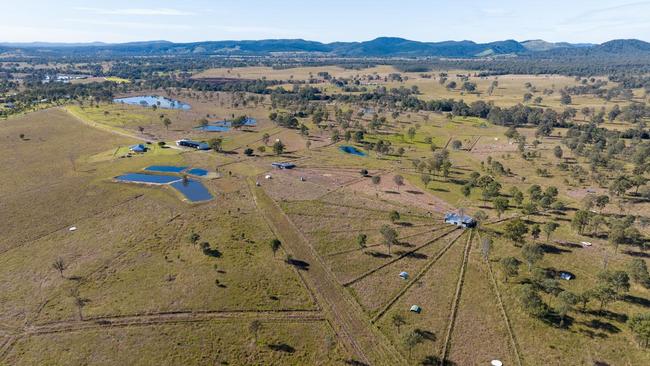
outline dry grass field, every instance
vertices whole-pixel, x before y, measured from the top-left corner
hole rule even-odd
[[[310,117],[297,118],[310,131],[282,128],[270,120],[271,104],[267,96],[243,106],[232,93],[152,90],[125,95],[164,95],[191,104],[190,111],[158,109],[112,103],[66,105],[0,121],[0,233],[0,365],[63,364],[180,364],[189,365],[222,364],[332,365],[345,364],[425,364],[474,365],[500,359],[507,365],[619,365],[650,364],[650,353],[638,346],[627,323],[631,315],[650,312],[650,290],[636,283],[603,310],[592,299],[583,310],[576,306],[568,313],[566,326],[560,327],[552,313],[559,306],[557,296],[541,291],[541,299],[552,311],[546,320],[529,316],[520,302],[521,286],[535,282],[534,271],[528,271],[520,245],[504,237],[506,225],[519,216],[530,226],[554,221],[560,224],[549,241],[525,233],[524,242],[541,244],[545,255],[534,266],[547,271],[568,271],[577,277],[557,285],[578,294],[595,286],[605,263],[610,270],[623,270],[634,257],[649,263],[646,251],[625,245],[615,251],[605,236],[579,235],[570,223],[588,192],[608,193],[607,187],[593,183],[589,162],[561,144],[568,131],[557,127],[549,137],[536,137],[534,127],[517,128],[535,158],[524,158],[517,143],[504,136],[508,128],[479,119],[426,112],[380,113],[388,121],[379,128],[367,128],[372,115],[353,114],[353,122],[367,129],[363,143],[387,142],[404,153],[383,154],[364,149],[362,141],[332,141],[330,127],[318,130]],[[421,99],[462,98],[468,103],[480,99],[505,107],[520,103],[528,81],[539,91],[553,89],[540,105],[560,110],[559,89],[581,83],[565,76],[498,76],[499,85],[491,96],[485,91],[495,78],[469,77],[481,94],[462,94],[418,73],[402,73],[406,81],[383,81],[396,70],[388,65],[359,70],[325,67],[282,69],[259,67],[208,70],[193,77],[308,81],[324,71],[340,79],[380,75],[380,80],[366,87],[418,87]],[[141,171],[150,164],[206,168],[212,175],[201,180],[215,199],[193,204],[182,200],[171,188],[115,183],[114,176]],[[525,215],[509,194],[514,187],[526,193],[532,184],[557,187],[564,210],[543,210]],[[497,179],[509,206],[501,213],[477,186],[465,195],[461,190],[474,172]],[[203,118],[214,121],[241,115],[255,118],[258,125],[221,133],[201,132],[195,129]],[[214,137],[223,138],[223,153],[162,147],[155,142],[189,138],[204,141]],[[429,138],[438,151],[446,147],[452,165],[448,173],[418,171],[413,163],[433,157]],[[650,203],[614,198],[601,212],[614,217],[623,213],[650,216]],[[482,211],[487,217],[478,229],[464,230],[443,223],[443,214],[461,209],[472,216]],[[582,95],[573,99],[574,108],[626,105],[629,101],[610,101]],[[513,256],[521,262],[518,274],[507,278],[499,260]],[[319,102],[330,113],[333,126],[336,109],[359,111],[359,105]],[[127,156],[130,144],[152,141],[149,152]],[[396,230],[397,239],[389,249],[381,232],[383,226]],[[341,151],[341,145],[352,145],[368,154],[360,157]],[[271,162],[292,161],[298,166],[290,170],[274,169]],[[322,81],[312,84],[328,93],[341,92],[339,88]],[[585,169],[582,177],[560,168],[560,162]],[[494,238],[487,260],[480,247],[484,237]],[[287,146],[279,157],[270,148],[277,138]],[[509,173],[492,172],[487,161],[499,161]],[[460,83],[460,70],[435,70],[433,76],[443,71]],[[406,337],[414,332],[422,336],[416,344],[407,344]],[[629,129],[628,122],[617,122],[607,128]],[[650,231],[638,221],[634,225],[646,237]],[[562,159],[553,154],[558,144],[565,150]],[[276,238],[282,241],[276,253],[269,243]],[[54,265],[60,258],[65,263],[59,272]],[[421,313],[408,311],[413,304],[421,307]],[[173,121],[168,129],[162,123],[164,117]],[[451,148],[453,139],[461,142],[460,148]],[[398,277],[403,270],[409,273],[408,280]],[[590,241],[590,248],[575,243]],[[401,217],[390,220],[393,210]]]

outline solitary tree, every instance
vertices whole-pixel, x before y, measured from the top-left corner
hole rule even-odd
[[[220,138],[213,138],[208,141],[208,144],[212,150],[216,152],[220,152],[222,151],[222,147],[223,139],[219,137]]]
[[[462,186],[461,187],[461,193],[462,193],[464,197],[469,197],[469,196],[471,193],[471,188],[473,187],[469,183]]]
[[[257,343],[258,337],[258,333],[262,326],[261,322],[258,320],[253,320],[249,325],[249,329],[251,333],[252,333],[254,337],[255,343]]]
[[[515,219],[510,221],[505,225],[504,230],[504,236],[509,239],[516,243],[523,243],[524,239],[524,235],[528,233],[528,229],[525,223],[519,219]]]
[[[631,317],[628,321],[628,325],[634,334],[637,341],[641,347],[647,348],[650,344],[650,312],[645,314],[638,314]]]
[[[529,271],[531,270],[533,265],[542,259],[544,253],[541,246],[533,244],[528,244],[523,246],[522,250],[522,254],[526,262],[527,262]]]
[[[374,188],[377,189],[377,187],[380,183],[381,181],[381,177],[377,175],[376,175],[371,178],[371,180],[372,184],[376,187]]]
[[[359,233],[357,237],[357,243],[361,249],[365,248],[366,247],[367,239],[367,235],[363,233]]]
[[[273,150],[276,155],[280,155],[284,152],[285,146],[281,141],[276,141],[273,145]]]
[[[392,317],[392,321],[393,325],[397,328],[398,334],[400,333],[400,328],[401,326],[406,324],[406,321],[404,317],[400,314],[399,313],[395,313]]]
[[[427,174],[422,174],[421,176],[421,180],[425,187],[425,190],[428,186],[428,185],[432,180],[431,176]]]
[[[53,263],[53,268],[57,270],[60,274],[61,277],[64,278],[63,273],[63,271],[67,269],[67,265],[63,259],[59,257]]]
[[[394,210],[389,213],[389,217],[390,221],[394,223],[400,220],[400,215],[398,211]]]
[[[405,346],[408,348],[409,352],[409,359],[411,359],[412,353],[412,349],[423,341],[423,337],[421,333],[419,332],[413,331],[408,334],[407,335],[404,341]]]
[[[534,224],[531,229],[531,234],[534,239],[538,239],[541,232],[541,228],[540,228],[539,224]]]
[[[190,242],[194,245],[197,243],[200,238],[200,235],[198,233],[192,232],[189,237]]]
[[[264,144],[264,145],[268,145],[270,139],[270,135],[268,133],[264,133],[262,137],[262,139],[261,139]]]
[[[393,179],[397,187],[398,191],[399,191],[400,186],[404,185],[404,178],[400,175],[395,175]]]
[[[505,211],[508,207],[508,200],[502,197],[498,197],[493,200],[493,203],[494,207],[497,212],[498,218],[501,218],[501,216]]]
[[[163,124],[168,131],[169,127],[172,123],[172,121],[167,117],[165,117],[162,121]]]
[[[508,282],[508,278],[511,277],[517,276],[519,272],[519,266],[520,262],[516,258],[512,257],[504,257],[499,262],[504,273],[505,277],[505,282]]]
[[[556,310],[560,317],[560,327],[564,327],[565,316],[566,318],[567,313],[573,310],[573,306],[577,304],[578,298],[572,293],[568,291],[562,291],[558,296],[558,301],[559,299],[558,305]]]
[[[388,253],[390,256],[391,252],[391,246],[397,242],[397,232],[391,227],[387,225],[383,225],[380,230],[380,232],[383,236],[384,242],[388,249]]]
[[[276,238],[270,241],[270,245],[273,253],[274,259],[276,253],[279,249],[281,246],[281,241]]]
[[[559,227],[559,226],[560,225],[555,222],[550,221],[550,222],[545,223],[543,226],[543,231],[546,235],[546,241],[548,242],[550,239],[551,234]]]

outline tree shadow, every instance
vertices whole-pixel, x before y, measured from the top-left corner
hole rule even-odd
[[[406,192],[411,194],[418,195],[423,195],[424,193],[420,191],[408,190],[406,190]]]
[[[425,358],[421,360],[420,365],[427,366],[455,366],[458,365],[454,362],[446,359],[441,361],[440,357],[434,355],[430,355],[425,357]]]
[[[595,330],[605,331],[606,332],[612,334],[620,333],[621,329],[617,327],[611,323],[602,321],[594,318],[589,321],[582,322],[584,325]]]
[[[633,295],[626,295],[623,297],[623,301],[645,307],[650,307],[650,300],[645,298],[638,297]]]
[[[349,359],[344,361],[346,365],[359,366],[371,366],[363,362],[353,359]]]
[[[624,254],[635,257],[644,258],[650,258],[650,253],[634,251],[625,249],[627,250],[625,250],[622,251]]]
[[[582,245],[575,243],[564,241],[559,241],[557,240],[553,242],[558,245],[563,247],[574,248],[582,248]]]
[[[376,258],[389,258],[392,256],[385,253],[377,251],[371,250],[373,251],[366,251],[365,254],[369,255]]]
[[[269,348],[274,351],[283,352],[292,354],[296,352],[295,348],[285,343],[281,343],[277,344],[269,344],[268,347]]]
[[[426,259],[429,257],[425,254],[416,252],[410,252],[405,255],[405,257],[416,259]]]
[[[623,323],[627,322],[628,318],[629,317],[625,314],[613,312],[609,310],[589,310],[584,312],[587,314],[594,316],[602,317],[606,319]]]
[[[300,260],[291,258],[286,260],[286,263],[295,267],[300,270],[307,271],[309,270],[310,263]]]
[[[573,252],[571,250],[559,248],[555,246],[548,244],[543,244],[539,247],[547,254],[556,254],[569,253]]]
[[[419,335],[425,340],[429,341],[434,342],[437,340],[437,336],[433,332],[426,330],[418,328],[414,330],[415,333]]]
[[[204,254],[211,257],[218,258],[222,256],[222,254],[219,250],[215,248],[205,247],[206,248],[202,248],[203,254]]]

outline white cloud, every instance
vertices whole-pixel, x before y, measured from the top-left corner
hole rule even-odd
[[[195,15],[195,13],[171,8],[137,8],[115,9],[94,8],[86,7],[77,7],[74,9],[101,15],[124,15],[147,16],[180,16]]]
[[[195,27],[187,25],[181,24],[155,23],[136,22],[118,21],[110,21],[91,19],[81,19],[70,18],[66,19],[63,19],[67,22],[72,22],[76,23],[85,24],[105,26],[122,28],[141,29],[151,29],[174,30],[185,30],[194,29]]]

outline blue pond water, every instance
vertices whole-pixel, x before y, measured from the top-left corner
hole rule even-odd
[[[207,124],[209,125],[196,127],[196,129],[208,132],[224,132],[229,131],[232,127],[232,123],[229,121],[218,121]],[[244,126],[250,127],[254,127],[257,123],[255,119],[251,118],[247,118],[245,122],[244,121]]]
[[[206,176],[208,173],[208,171],[204,169],[196,168],[194,168],[187,171],[187,174],[198,176]]]
[[[197,130],[199,130],[207,132],[225,132],[230,130],[230,127],[214,125],[208,125],[204,126],[196,127]]]
[[[164,97],[158,96],[134,96],[136,97],[117,98],[113,100],[116,103],[123,103],[131,105],[138,105],[146,107],[150,107],[156,105],[160,108],[169,109],[190,110],[191,106],[182,102]]]
[[[137,173],[130,173],[115,177],[115,179],[125,182],[143,183],[150,184],[169,184],[169,183],[181,180],[181,178],[174,176],[156,175]]]
[[[188,168],[187,166],[184,167],[178,166],[155,165],[154,165],[147,167],[143,170],[156,172],[173,173],[179,173]]]
[[[366,156],[366,153],[360,150],[355,147],[346,145],[342,145],[344,146],[340,146],[339,149],[340,150],[348,154],[351,154],[359,156]]]
[[[179,181],[173,183],[170,185],[179,191],[189,200],[193,202],[204,201],[210,200],[214,197],[201,182],[195,180],[189,179],[187,182]]]

